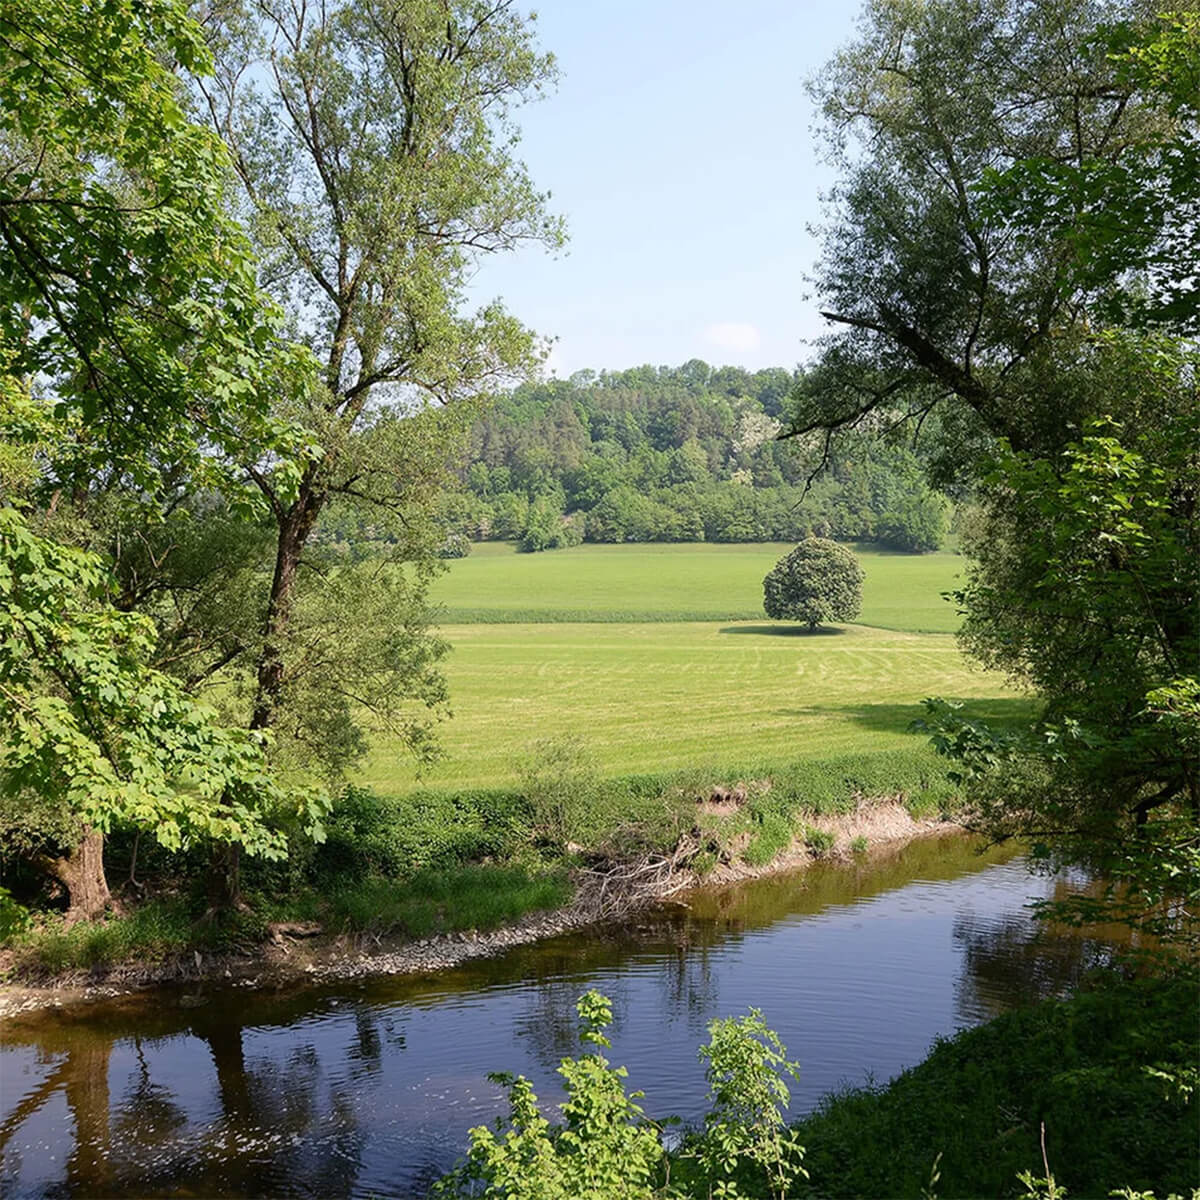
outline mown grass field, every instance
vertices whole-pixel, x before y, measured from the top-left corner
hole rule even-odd
[[[953,555],[908,556],[861,552],[866,574],[863,623],[809,634],[797,626],[766,621],[759,606],[762,577],[787,546],[590,546],[536,555],[518,555],[508,546],[485,545],[452,565],[438,596],[457,619],[442,628],[453,649],[446,663],[454,716],[439,731],[446,758],[417,780],[413,767],[381,743],[360,775],[362,782],[383,792],[405,791],[416,783],[451,788],[510,784],[539,741],[577,737],[602,775],[620,775],[700,767],[742,775],[790,761],[919,747],[926,739],[907,730],[928,694],[967,699],[977,713],[1003,718],[1025,708],[1023,699],[961,657],[951,632],[957,616],[939,594],[952,586],[961,560]]]
[[[448,626],[476,622],[609,622],[751,620],[762,618],[762,579],[781,556],[794,547],[789,543],[746,544],[589,545],[538,554],[519,554],[509,543],[484,543],[473,547],[469,557],[456,561],[435,586],[434,597],[444,608]],[[880,628],[918,632],[953,632],[959,623],[954,607],[940,595],[955,586],[963,560],[955,554],[904,555],[860,547],[857,551],[865,572],[862,623]]]

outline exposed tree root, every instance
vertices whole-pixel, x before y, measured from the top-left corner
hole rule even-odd
[[[587,919],[599,921],[625,913],[635,908],[666,898],[695,885],[695,876],[689,867],[704,846],[704,838],[697,828],[680,835],[671,853],[650,852],[635,860],[601,861],[578,871],[584,883],[576,903]]]

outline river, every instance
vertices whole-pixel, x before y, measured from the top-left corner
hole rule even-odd
[[[576,1052],[574,1000],[592,986],[614,999],[613,1061],[626,1064],[650,1114],[697,1120],[704,1111],[703,1071],[696,1053],[711,1019],[759,1007],[802,1067],[791,1110],[802,1114],[838,1085],[885,1080],[924,1057],[934,1039],[1068,987],[1104,947],[1075,937],[1036,938],[1024,903],[1064,886],[1064,881],[1030,875],[1014,849],[980,853],[968,838],[940,837],[880,850],[851,864],[820,864],[804,872],[689,895],[689,907],[674,906],[617,927],[577,932],[433,975],[358,980],[338,986],[265,992],[220,987],[171,991],[10,1019],[0,1029],[0,1193],[9,1196],[416,1196],[464,1151],[468,1127],[492,1120],[503,1108],[501,1089],[486,1078],[493,1069],[525,1073],[545,1103],[561,1099],[555,1068],[562,1055]]]

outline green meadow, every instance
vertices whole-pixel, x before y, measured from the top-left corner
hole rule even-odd
[[[484,543],[474,546],[469,557],[455,561],[433,590],[448,626],[478,622],[612,622],[753,620],[762,618],[762,579],[783,554],[794,548],[792,543],[587,545],[537,554],[520,554],[511,543]],[[963,559],[953,554],[908,555],[861,547],[856,550],[865,570],[863,624],[892,630],[951,633],[958,627],[957,613],[941,594],[956,586]]]
[[[438,788],[503,786],[516,780],[522,757],[545,740],[575,738],[604,775],[652,773],[698,767],[742,776],[799,760],[924,748],[926,739],[907,730],[927,695],[965,699],[977,713],[1001,720],[1025,705],[999,678],[974,668],[959,652],[952,633],[957,616],[939,594],[954,586],[961,559],[951,554],[908,556],[859,551],[866,573],[862,623],[810,633],[798,626],[768,621],[760,612],[761,578],[788,547],[779,545],[592,546],[524,556],[503,545],[484,545],[453,565],[439,584],[438,598],[446,607],[445,637],[453,647],[446,662],[453,715],[439,730],[445,757],[418,780],[412,765],[380,745],[361,774],[362,783],[388,793],[422,784]]]

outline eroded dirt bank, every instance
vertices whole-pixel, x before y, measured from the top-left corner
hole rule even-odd
[[[579,871],[573,903],[554,911],[531,913],[513,924],[483,934],[468,930],[414,941],[368,935],[306,935],[307,930],[281,928],[273,940],[249,953],[212,955],[194,951],[162,963],[127,962],[92,973],[77,971],[35,984],[0,985],[0,1019],[40,1009],[65,1007],[161,987],[219,982],[252,988],[272,988],[374,975],[431,973],[602,921],[616,921],[642,907],[668,899],[686,901],[687,890],[804,869],[815,857],[805,844],[797,840],[768,864],[754,867],[742,861],[720,862],[701,879],[686,863],[675,869],[666,858],[639,877],[633,867],[628,874]],[[834,845],[822,857],[849,856],[856,838],[866,841],[867,853],[915,839],[963,832],[955,822],[914,819],[899,800],[863,801],[852,814],[810,819],[807,826],[832,836]]]

